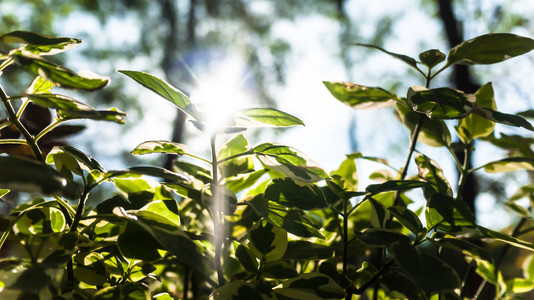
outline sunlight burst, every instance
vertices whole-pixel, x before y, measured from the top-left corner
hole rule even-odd
[[[231,121],[233,116],[237,110],[246,106],[249,98],[243,87],[245,79],[243,75],[244,65],[242,61],[236,58],[227,58],[215,67],[210,68],[210,74],[199,74],[198,79],[198,85],[191,93],[191,101],[197,105],[205,118],[206,131],[211,134],[215,133],[225,126],[232,125]]]

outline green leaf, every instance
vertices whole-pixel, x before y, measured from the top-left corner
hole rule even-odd
[[[270,221],[275,225],[280,227],[293,234],[302,237],[311,237],[324,238],[324,236],[310,220],[302,210],[290,209],[272,201],[265,199],[263,194],[259,194],[247,202],[254,210],[258,215]]]
[[[298,300],[302,299],[317,300],[324,299],[333,300],[337,300],[345,296],[345,292],[343,288],[329,276],[316,272],[301,274],[298,277],[287,280],[282,283],[282,288],[277,288],[273,290],[276,294],[281,295],[283,299],[293,299]]]
[[[238,111],[236,118],[236,126],[242,127],[267,126],[282,127],[286,127],[300,125],[305,125],[302,121],[296,117],[284,112],[275,109],[267,108],[251,108]]]
[[[39,292],[47,286],[51,281],[50,276],[46,273],[44,268],[40,264],[36,264],[21,272],[18,276],[13,284],[8,288],[30,292]]]
[[[159,153],[174,154],[180,156],[186,153],[186,146],[182,144],[169,141],[159,140],[157,141],[146,141],[138,145],[132,152],[133,155],[148,154],[155,153]]]
[[[394,53],[386,50],[377,46],[367,44],[357,43],[356,45],[374,49],[378,50],[387,54],[406,63],[407,64],[420,72],[421,72],[417,65],[417,63],[415,59],[406,55]]]
[[[238,299],[255,299],[259,297],[255,287],[250,283],[248,283],[242,280],[236,280],[228,283],[216,289],[212,294],[210,298],[215,300]]]
[[[282,279],[293,278],[299,276],[299,274],[287,261],[278,261],[266,262],[263,266],[261,274],[267,278]]]
[[[182,92],[163,80],[152,75],[147,73],[135,71],[119,70],[118,72],[122,73],[128,76],[146,88],[159,95],[165,99],[169,101],[175,105],[182,111],[190,116],[197,121],[201,121],[202,119],[198,114],[196,107],[192,104],[189,98]]]
[[[36,161],[20,158],[8,156],[0,156],[0,187],[5,188],[32,193],[34,192],[52,195],[60,193],[65,186],[67,182],[59,172],[47,165]]]
[[[373,227],[379,228],[383,228],[385,226],[385,222],[389,219],[389,214],[388,212],[382,204],[371,197],[367,200],[371,205],[372,211],[371,209],[370,222]]]
[[[471,94],[466,94],[462,91],[446,87],[433,89],[428,89],[424,87],[414,86],[409,88],[407,99],[409,105],[416,111],[424,114],[431,119],[460,119],[469,115],[475,107],[476,103],[476,97]]]
[[[240,174],[239,176],[226,180],[225,183],[226,188],[230,190],[235,193],[240,192],[254,185],[263,175],[267,173],[267,170],[263,169],[250,173],[244,174]]]
[[[446,124],[443,120],[434,120],[414,111],[406,104],[399,102],[396,106],[395,114],[402,123],[412,132],[419,121],[419,118],[423,118],[422,127],[418,139],[420,142],[433,147],[439,147],[449,145],[451,141],[451,135]]]
[[[413,233],[417,235],[421,231],[423,227],[421,222],[418,216],[412,211],[406,207],[402,206],[392,206],[388,207],[388,211],[400,222]]]
[[[494,239],[511,245],[515,247],[522,248],[530,251],[534,251],[534,244],[505,234],[480,226],[476,226],[481,235],[481,238],[485,238]]]
[[[461,282],[460,278],[454,268],[453,268],[443,261],[437,258],[423,254],[421,256],[422,265],[424,266],[424,273],[419,275],[420,284],[421,288],[429,293],[438,292],[451,291],[461,287]],[[439,280],[435,279],[439,278]]]
[[[167,170],[163,168],[158,167],[146,166],[141,166],[137,167],[133,167],[129,169],[116,171],[109,171],[106,176],[110,178],[115,177],[133,175],[146,175],[155,177],[160,178],[169,182],[188,182],[187,178],[181,175]]]
[[[178,214],[178,210],[176,202],[173,198],[169,200],[159,200],[153,201],[147,204],[134,213],[135,215],[150,219],[151,221],[158,222],[162,227],[168,225],[171,229],[172,227],[179,228],[180,226],[180,218]]]
[[[494,130],[495,123],[474,113],[473,113],[460,120],[457,130],[461,139],[464,143],[468,143],[472,140],[486,137],[492,134]],[[496,111],[496,106],[492,84],[491,81],[477,90],[475,94],[477,101],[477,107],[485,107]]]
[[[64,153],[70,156],[80,163],[82,168],[88,171],[96,170],[100,172],[105,172],[104,168],[100,164],[100,163],[90,156],[72,146],[55,146],[51,151],[47,157],[47,163],[51,163],[54,162],[54,156],[60,153]]]
[[[534,126],[526,120],[520,116],[516,115],[509,114],[503,113],[484,107],[477,107],[474,111],[474,113],[493,122],[499,123],[511,126],[517,127],[521,127],[534,132]]]
[[[419,58],[423,64],[424,64],[430,69],[434,67],[436,65],[445,60],[446,56],[445,54],[440,51],[436,49],[432,49],[423,52],[419,54]]]
[[[327,259],[332,257],[334,253],[332,247],[311,242],[303,240],[293,240],[288,242],[287,249],[282,259],[310,260]]]
[[[253,273],[257,272],[258,267],[258,263],[256,258],[252,252],[246,247],[240,244],[237,248],[235,253],[236,257],[240,263],[244,268],[246,270]]]
[[[249,232],[248,237],[250,242],[248,244],[250,250],[257,258],[266,262],[276,261],[282,258],[287,248],[288,241],[287,240],[287,233],[284,229],[274,226],[269,222],[259,220],[261,221],[256,222]]]
[[[529,254],[525,259],[522,266],[523,276],[528,279],[533,280],[534,280],[534,254]]]
[[[178,170],[195,178],[199,180],[205,184],[208,184],[212,182],[211,171],[195,164],[190,163],[183,161],[176,160],[173,164]]]
[[[474,215],[473,214],[462,199],[455,200],[450,196],[437,193],[430,196],[428,200],[425,212],[428,227],[431,228],[435,227],[450,231],[457,231],[464,227],[472,227],[476,224]]]
[[[472,64],[491,64],[500,62],[516,56],[524,54],[534,49],[534,40],[513,34],[507,33],[492,33],[479,36],[459,44],[450,50],[447,59],[447,64],[451,65],[455,63]]]
[[[438,234],[434,236],[436,242],[439,246],[448,248],[459,252],[477,259],[478,260],[483,260],[489,262],[493,261],[491,254],[486,250],[479,246],[469,241],[446,234]]]
[[[180,262],[204,273],[206,272],[204,258],[200,251],[199,247],[195,243],[185,232],[176,228],[170,229],[168,225],[160,223],[157,218],[153,218],[155,214],[142,214],[137,216],[138,220],[134,221],[153,237],[161,246],[164,249],[175,255],[176,259]]]
[[[500,160],[487,163],[483,167],[486,172],[491,173],[496,173],[513,171],[520,170],[534,170],[534,159],[530,158],[518,157],[512,157],[506,158]]]
[[[26,91],[26,94],[49,94],[55,85],[54,83],[40,76],[37,76],[32,82]]]
[[[385,247],[389,248],[395,243],[405,243],[410,244],[411,240],[406,236],[396,231],[391,229],[381,228],[368,228],[362,233],[358,233],[356,234],[359,240],[366,244],[370,246],[381,247]]]
[[[130,222],[126,225],[124,231],[118,236],[117,245],[122,254],[125,258],[137,259],[147,261],[154,261],[162,258],[158,251],[161,247],[154,237],[136,223]]]
[[[527,293],[533,290],[534,290],[534,281],[528,279],[520,278],[512,278],[514,279],[507,280],[506,283],[506,287],[507,291],[516,294],[520,294]]]
[[[531,213],[530,213],[528,209],[512,201],[507,201],[509,202],[505,202],[504,204],[518,215],[523,218],[530,218]]]
[[[254,164],[251,155],[244,155],[239,157],[228,160],[219,164],[218,168],[222,178],[232,177],[244,173],[248,173],[254,171]],[[225,159],[232,156],[241,154],[246,153],[249,149],[247,140],[242,134],[238,134],[223,144],[217,154],[217,160]]]
[[[106,121],[110,121],[115,122],[121,124],[125,124],[125,117],[127,114],[115,108],[111,108],[110,110],[59,110],[58,115],[61,119],[65,120],[84,119],[88,119]]]
[[[329,177],[314,161],[307,158],[299,151],[293,148],[287,146],[270,143],[265,143],[257,146],[252,149],[253,152],[263,164],[272,169],[279,172],[292,179],[303,182],[315,182]]]
[[[328,207],[328,204],[322,191],[317,185],[311,184],[298,184],[291,179],[286,178],[284,179],[274,179],[272,183],[265,189],[265,198],[273,201],[290,208],[296,208],[306,210],[322,209]]]
[[[390,180],[392,181],[387,181],[383,183],[377,184],[373,184],[366,187],[366,192],[372,195],[376,194],[390,191],[405,190],[428,186],[427,183],[421,181],[411,180]]]
[[[451,187],[444,174],[442,169],[435,161],[424,155],[418,152],[414,154],[414,158],[418,168],[419,178],[428,182],[434,187],[435,192],[447,195],[452,196],[452,191]],[[427,189],[425,189],[425,197],[430,197],[433,193]]]
[[[56,64],[36,55],[25,52],[23,53],[19,51],[12,54],[12,56],[17,64],[23,67],[29,71],[46,79],[55,83],[60,86],[65,88],[87,90],[89,91],[96,90],[103,88],[109,83],[109,78],[96,75],[88,72],[77,74],[71,70]]]
[[[44,107],[58,109],[58,110],[75,111],[95,111],[92,107],[74,99],[67,96],[56,94],[26,94],[24,96],[32,100],[36,104]]]
[[[10,192],[10,190],[8,189],[0,189],[0,199],[4,196]]]
[[[77,266],[73,271],[74,274],[73,274],[76,279],[87,284],[92,285],[98,286],[103,284],[106,283],[107,278],[106,274],[102,271],[103,272],[100,272],[92,268],[85,267],[81,266]]]
[[[347,157],[340,165],[337,170],[331,171],[330,175],[335,182],[337,184],[345,189],[345,190],[356,191],[358,187],[358,182],[359,180],[355,161],[353,157]]]
[[[323,83],[332,95],[341,102],[355,109],[375,109],[392,106],[399,99],[398,96],[383,89],[378,87],[368,87],[347,82],[335,82],[323,81]]]
[[[0,38],[3,43],[17,43],[28,44],[23,49],[42,55],[53,55],[67,50],[82,42],[82,40],[68,37],[55,37],[49,36],[27,31],[15,31],[1,35]]]

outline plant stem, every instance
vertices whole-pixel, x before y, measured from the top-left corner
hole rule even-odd
[[[223,197],[220,197],[219,188],[218,169],[218,165],[216,149],[216,133],[210,139],[212,159],[211,166],[212,164],[212,189],[211,189],[214,208],[213,217],[214,231],[215,264],[218,280],[219,286],[223,286],[225,282],[221,261],[221,256],[223,245],[224,224],[220,222],[219,218],[221,213]]]
[[[457,200],[461,198],[466,181],[469,174],[468,165],[470,160],[471,152],[471,143],[469,143],[465,145],[464,154],[464,159],[462,167],[460,171],[460,175],[457,192],[456,199]]]
[[[83,215],[85,203],[88,197],[89,193],[89,189],[86,188],[80,198],[76,211],[73,221],[69,230],[69,232],[76,232],[77,228],[78,225]]]
[[[65,120],[60,119],[56,119],[53,123],[50,124],[45,128],[38,134],[36,135],[35,140],[36,142],[49,132],[63,122]]]
[[[348,217],[349,215],[347,209],[348,203],[348,199],[344,198],[343,201],[343,233],[342,237],[343,243],[343,275],[347,275],[348,263]]]
[[[33,136],[30,134],[17,117],[15,112],[11,104],[7,95],[2,87],[0,85],[0,99],[5,107],[8,114],[10,120],[17,128],[23,136],[32,150],[35,156],[39,161],[44,162],[44,157]]]
[[[19,144],[28,145],[27,141],[26,140],[18,139],[2,139],[1,141],[0,139],[0,144]]]
[[[378,280],[380,276],[387,272],[394,262],[395,261],[391,260],[383,266],[377,273],[375,273],[373,277],[368,281],[354,291],[353,294],[361,295],[365,290],[377,280]]]
[[[222,163],[230,160],[233,159],[243,156],[249,155],[253,155],[255,153],[251,150],[245,152],[232,155],[222,159],[218,161],[217,160],[217,164],[221,164]]]
[[[411,160],[412,155],[415,150],[415,145],[416,147],[418,137],[424,120],[423,116],[420,116],[418,122],[415,127],[412,135],[411,140],[410,146],[406,160],[402,169],[401,172],[400,180],[404,180],[407,174],[408,167]],[[398,205],[398,203],[400,199],[400,193],[398,190],[395,194],[393,205],[394,206]]]

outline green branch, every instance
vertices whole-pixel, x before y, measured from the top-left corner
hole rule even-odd
[[[0,85],[0,99],[5,107],[8,114],[10,120],[17,128],[23,136],[32,150],[35,156],[39,161],[44,162],[44,157],[34,138],[28,131],[20,121],[15,112],[10,102],[9,103],[9,98],[2,87]]]

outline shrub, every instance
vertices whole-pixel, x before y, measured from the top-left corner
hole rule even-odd
[[[267,142],[250,146],[244,133],[248,127],[283,127],[304,125],[300,119],[275,109],[255,108],[240,110],[222,127],[211,131],[202,112],[182,92],[155,76],[137,71],[119,71],[175,105],[186,114],[197,129],[209,137],[210,158],[204,158],[178,143],[160,140],[143,142],[131,152],[135,155],[160,153],[177,156],[172,170],[151,166],[138,166],[123,170],[108,171],[96,160],[79,149],[66,145],[46,149],[42,141],[65,122],[80,119],[102,120],[123,123],[126,114],[116,109],[100,111],[69,97],[53,93],[54,86],[89,91],[103,88],[108,82],[107,78],[94,75],[81,75],[48,60],[46,56],[62,52],[79,43],[78,39],[45,36],[30,32],[17,31],[1,35],[2,42],[23,44],[3,55],[0,70],[12,65],[38,76],[24,93],[10,97],[0,88],[0,97],[8,117],[0,125],[1,130],[14,127],[18,137],[0,139],[2,145],[18,146],[4,149],[0,161],[0,196],[22,192],[30,193],[33,200],[19,205],[6,217],[0,219],[1,276],[2,296],[65,299],[170,299],[174,298],[253,299],[349,299],[366,295],[384,298],[407,298],[414,299],[479,297],[492,288],[498,297],[531,291],[534,287],[533,260],[528,258],[521,277],[504,278],[501,267],[510,245],[532,251],[534,244],[518,238],[531,230],[531,205],[525,208],[515,201],[523,198],[534,199],[532,185],[523,186],[507,203],[522,217],[512,234],[499,233],[479,225],[461,195],[469,174],[483,171],[491,173],[534,168],[534,157],[528,146],[532,140],[522,135],[493,135],[495,123],[534,130],[522,116],[497,111],[491,83],[484,84],[474,95],[448,87],[430,88],[431,80],[453,64],[493,64],[528,52],[534,48],[534,40],[510,34],[487,34],[459,44],[446,55],[438,50],[424,51],[416,59],[368,45],[401,60],[420,73],[426,81],[426,87],[410,86],[406,99],[379,87],[369,87],[346,82],[323,82],[335,98],[358,110],[395,106],[395,115],[412,133],[405,164],[398,169],[388,164],[387,160],[356,153],[347,155],[337,170],[327,173],[299,151],[289,146]],[[453,188],[436,161],[416,150],[417,142],[449,149],[460,173],[459,183]],[[466,164],[473,152],[474,140],[481,140],[510,151],[510,156],[472,169]],[[36,133],[31,133],[21,118],[29,104],[56,110],[56,119]],[[389,170],[379,170],[370,176],[379,183],[359,188],[355,162],[362,159],[384,164]],[[114,187],[114,195],[108,199],[91,199],[97,206],[89,207],[85,205],[105,181]],[[413,209],[410,190],[419,190],[426,201],[424,209]],[[458,120],[455,130],[462,143],[451,143],[451,133],[445,120]],[[489,240],[507,244],[497,256],[486,246]],[[409,176],[407,169],[414,161],[419,174]],[[453,149],[465,153],[464,163],[455,158]],[[482,277],[482,282],[472,281],[475,273]],[[13,104],[22,100],[16,112]]]

